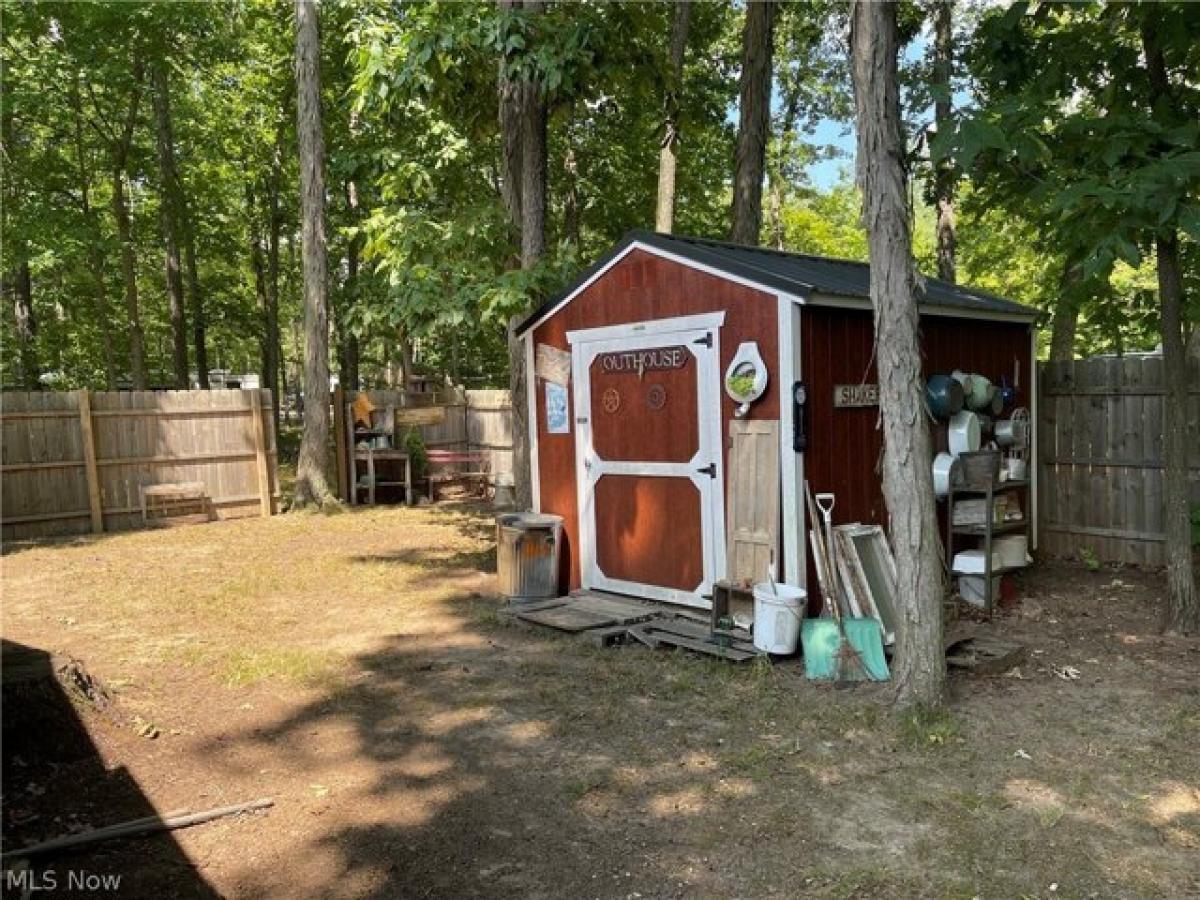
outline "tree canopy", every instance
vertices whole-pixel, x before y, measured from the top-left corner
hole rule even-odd
[[[391,384],[413,371],[480,385],[506,384],[505,326],[511,314],[559,287],[628,229],[654,224],[667,91],[677,98],[674,231],[719,238],[730,233],[745,5],[696,3],[690,16],[678,85],[670,62],[674,4],[548,4],[536,15],[519,4],[324,0],[321,13],[332,370],[346,380]],[[4,385],[134,386],[140,366],[150,387],[180,383],[180,356],[194,383],[209,369],[260,373],[268,385],[294,392],[302,385],[300,222],[291,4],[260,0],[189,4],[90,2],[6,4],[3,43]],[[932,162],[951,160],[956,181],[957,277],[1043,309],[1046,322],[1072,314],[1074,352],[1149,350],[1159,341],[1154,237],[1178,234],[1186,322],[1198,319],[1200,208],[1200,20],[1182,4],[1045,4],[953,9],[954,76],[941,88],[931,74],[934,3],[903,8],[900,30],[915,256],[926,275],[937,269]],[[779,6],[773,25],[772,88],[760,241],[794,251],[861,259],[867,254],[858,194],[849,179],[812,183],[810,164],[841,153],[816,135],[851,126],[846,9],[825,1]],[[546,252],[533,267],[519,268],[505,204],[497,87],[501,57],[511,77],[527,78],[545,100],[547,120]],[[1146,34],[1154,38],[1165,87],[1156,88],[1145,64]],[[950,96],[953,126],[934,130],[934,102]],[[164,158],[161,100],[168,98],[170,165]]]

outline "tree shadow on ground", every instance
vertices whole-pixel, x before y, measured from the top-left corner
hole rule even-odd
[[[3,661],[3,829],[5,852],[78,830],[160,815],[125,767],[107,768],[84,722],[85,715],[94,729],[111,725],[98,713],[67,695],[54,673],[55,660],[44,651],[3,639],[0,651]],[[170,834],[165,832],[132,839],[111,841],[5,862],[0,888],[2,896],[58,897],[63,896],[177,897],[215,900],[218,896]]]
[[[1150,822],[1117,822],[1073,806],[1035,778],[1016,780],[983,766],[972,772],[976,749],[944,751],[967,761],[958,785],[937,748],[900,749],[878,710],[884,695],[873,688],[843,695],[803,683],[793,669],[735,671],[722,664],[635,648],[596,650],[569,638],[500,625],[490,602],[462,597],[447,606],[462,621],[452,643],[425,635],[393,634],[353,661],[357,676],[268,727],[228,738],[276,749],[303,770],[314,734],[351,729],[356,743],[353,760],[370,764],[365,782],[337,800],[351,817],[315,838],[313,846],[336,861],[307,892],[372,898],[425,897],[876,896],[943,896],[947,891],[1042,892],[1053,879],[1081,895],[1143,896],[1135,871],[1125,883],[1120,859],[1105,859],[1106,849],[1149,837]],[[248,871],[248,895],[271,893],[278,872]],[[969,703],[1003,705],[1001,695],[968,691]]]

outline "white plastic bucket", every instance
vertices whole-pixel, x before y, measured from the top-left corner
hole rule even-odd
[[[790,655],[796,653],[807,596],[804,589],[776,582],[774,591],[770,583],[759,583],[753,589],[755,615],[754,619],[753,638],[754,646],[758,649],[774,655]]]

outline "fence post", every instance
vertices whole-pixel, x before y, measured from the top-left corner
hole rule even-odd
[[[250,390],[257,472],[262,516],[269,518],[272,514],[272,504],[270,480],[262,418],[261,389]]]
[[[96,459],[89,390],[85,388],[76,392],[81,431],[81,440],[84,458],[89,499],[89,508],[93,533],[102,533],[104,529],[103,514]]]

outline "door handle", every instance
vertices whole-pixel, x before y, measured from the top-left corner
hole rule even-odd
[[[706,474],[711,478],[716,478],[716,467],[715,462],[705,467],[697,469],[697,473]]]

